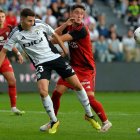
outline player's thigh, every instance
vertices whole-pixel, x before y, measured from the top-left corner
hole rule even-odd
[[[74,87],[74,89],[79,90],[83,89],[82,88],[82,86],[77,76],[75,75],[77,74],[74,75],[64,79],[66,80],[66,81]]]
[[[73,89],[72,85],[71,85],[66,81],[60,77],[58,81],[57,82],[55,89],[56,90],[60,93],[63,94],[68,88]]]
[[[38,88],[41,96],[44,97],[48,95],[48,92],[49,80],[45,79],[41,79],[37,81]]]
[[[87,70],[89,69],[86,70],[74,69],[77,75],[80,82],[84,88],[86,92],[87,92],[91,93],[95,91],[95,83],[96,71],[94,70]]]
[[[59,58],[55,60],[52,64],[53,64],[52,67],[53,71],[54,70],[64,79],[68,77],[70,77],[74,75],[75,73],[71,66],[70,66],[68,62],[66,62],[66,60],[64,58],[60,57]]]
[[[7,59],[9,58],[5,58],[0,68],[0,73],[2,73],[2,74],[6,72],[14,72],[11,64],[9,60]]]

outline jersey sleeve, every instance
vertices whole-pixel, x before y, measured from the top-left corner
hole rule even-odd
[[[50,36],[54,34],[54,29],[50,26],[42,21],[43,20],[37,19],[36,18],[35,23],[37,23],[43,27],[43,29],[47,34],[48,35]]]
[[[17,42],[16,33],[14,32],[15,33],[11,32],[8,38],[6,43],[4,44],[4,48],[10,51],[12,51],[12,49]]]
[[[47,26],[47,34],[51,36],[52,35],[54,34],[54,29],[52,29],[52,27],[48,25]]]
[[[78,40],[83,38],[86,37],[87,33],[87,31],[85,27],[83,27],[79,30],[74,30],[68,33],[73,37],[73,40]]]

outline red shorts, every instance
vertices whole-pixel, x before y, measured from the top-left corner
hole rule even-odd
[[[13,72],[13,70],[12,65],[11,65],[9,60],[7,59],[9,58],[5,58],[0,68],[0,73],[9,72]]]
[[[95,89],[95,82],[96,72],[95,70],[91,70],[87,69],[89,70],[83,68],[75,67],[72,68],[74,69],[77,76],[78,76],[79,80],[83,86],[85,90],[85,91],[89,92],[90,91],[94,91]],[[63,85],[69,88],[74,89],[70,84],[60,77],[57,83],[57,85]]]

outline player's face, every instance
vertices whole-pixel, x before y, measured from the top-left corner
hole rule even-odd
[[[33,26],[35,21],[35,17],[33,16],[29,16],[21,18],[21,24],[23,29],[26,30],[30,30],[32,26]]]
[[[76,20],[74,22],[77,24],[81,24],[82,21],[84,17],[85,13],[85,11],[84,10],[80,8],[76,8],[72,13],[71,16]]]
[[[5,21],[5,13],[1,12],[0,13],[0,25],[3,25]]]

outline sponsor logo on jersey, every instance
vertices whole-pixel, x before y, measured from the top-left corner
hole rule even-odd
[[[72,48],[78,48],[78,46],[76,42],[68,42],[69,46]]]
[[[90,84],[90,81],[85,81],[80,83],[83,85],[85,85],[88,84],[86,85]]]
[[[34,31],[37,33],[35,34],[39,35],[40,33],[38,29]]]
[[[25,40],[26,39],[23,35],[21,39],[21,40]]]
[[[32,42],[24,43],[23,45],[24,47],[28,47],[38,44],[43,41],[43,38],[39,38],[41,39],[30,41]]]

